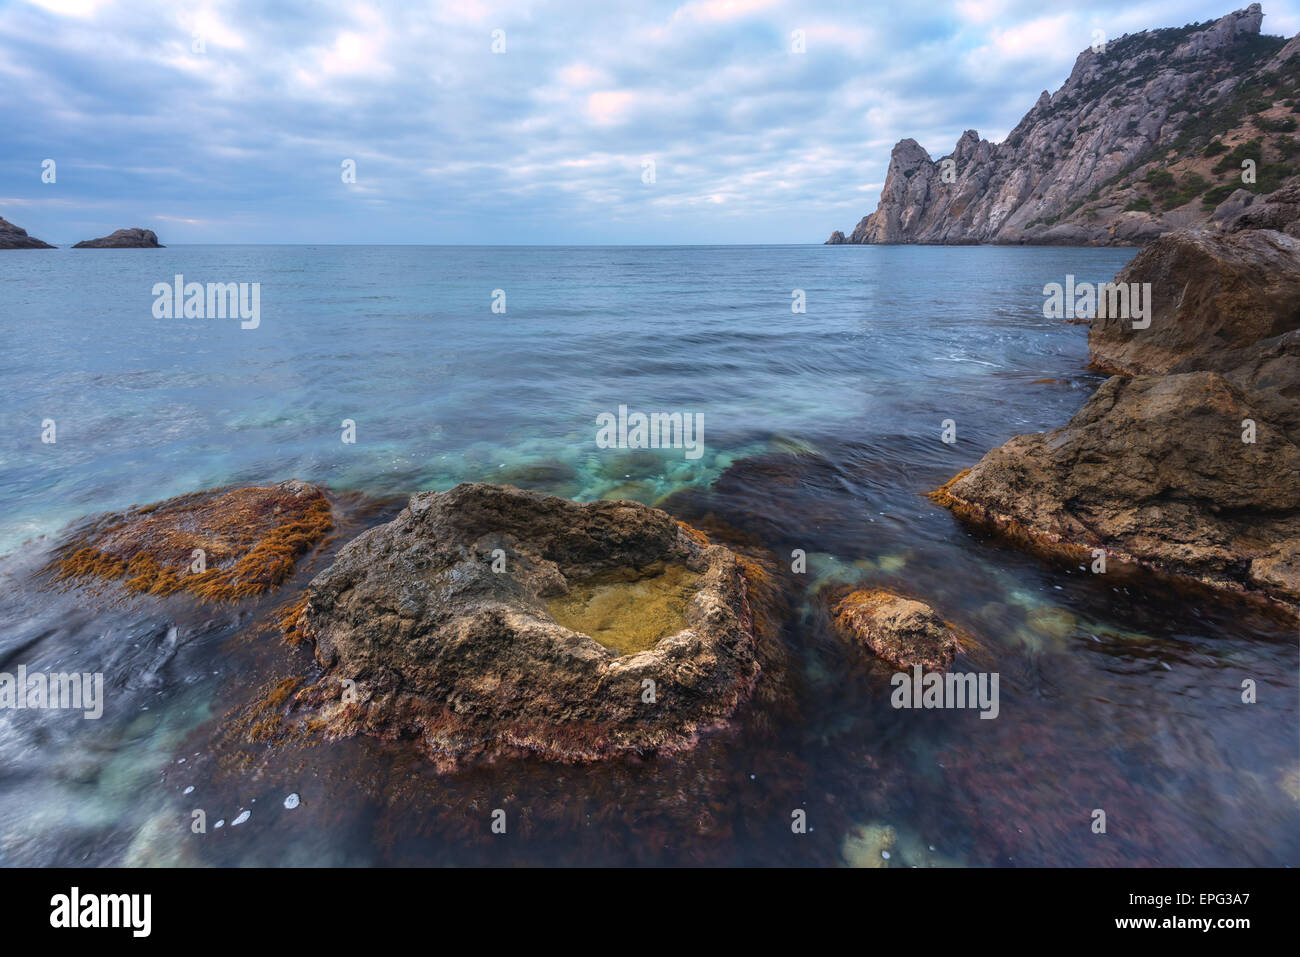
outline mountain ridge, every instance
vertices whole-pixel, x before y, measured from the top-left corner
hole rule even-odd
[[[1004,140],[995,144],[966,129],[951,153],[934,161],[915,139],[902,139],[893,149],[879,205],[847,236],[836,230],[827,243],[1141,245],[1168,231],[1239,213],[1254,199],[1300,178],[1300,142],[1295,136],[1300,110],[1300,34],[1289,40],[1259,33],[1264,15],[1258,2],[1213,21],[1130,34],[1079,55],[1067,80],[1053,95],[1045,91]],[[1243,161],[1254,162],[1254,182],[1243,182]]]

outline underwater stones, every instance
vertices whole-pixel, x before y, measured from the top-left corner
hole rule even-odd
[[[319,724],[332,737],[364,732],[387,738],[412,737],[439,763],[453,764],[463,757],[528,752],[555,760],[588,761],[623,753],[673,752],[691,747],[701,731],[721,725],[750,696],[758,675],[754,626],[742,559],[658,510],[631,502],[576,503],[510,487],[471,483],[440,493],[418,493],[392,522],[364,533],[340,550],[332,566],[312,581],[302,622],[327,673],[317,690]],[[616,629],[652,606],[671,634],[639,636],[648,647],[625,654],[557,621],[604,620]],[[341,699],[331,688],[353,692]]]
[[[494,478],[498,484],[510,485],[567,498],[576,497],[581,490],[579,473],[573,465],[559,460],[520,463],[503,468]]]
[[[899,839],[896,831],[891,825],[873,824],[857,826],[845,836],[842,848],[842,853],[846,866],[856,868],[888,868]]]
[[[259,595],[279,585],[291,575],[298,557],[320,542],[334,525],[330,503],[320,488],[293,479],[273,486],[212,489],[100,516],[71,528],[49,568],[59,580],[101,579],[120,580],[130,591],[166,595],[184,591],[211,601],[231,601]]]
[[[608,480],[643,480],[652,479],[663,474],[669,465],[667,454],[660,452],[635,449],[628,451],[606,453],[597,463],[596,474]]]
[[[924,603],[881,589],[853,591],[837,603],[833,610],[834,626],[842,635],[866,645],[877,656],[904,668],[919,665],[928,670],[943,670],[950,666],[961,644],[957,630],[937,615],[932,608]]]

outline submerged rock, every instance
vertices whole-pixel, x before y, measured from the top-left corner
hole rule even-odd
[[[120,580],[131,591],[165,595],[185,591],[211,601],[228,601],[260,595],[289,578],[299,556],[320,542],[333,525],[331,504],[318,487],[292,479],[270,487],[224,488],[198,492],[95,518],[72,528],[57,550],[50,569],[59,580],[98,579]]]
[[[702,730],[722,725],[750,695],[758,675],[755,629],[743,559],[661,511],[631,502],[576,503],[514,488],[474,483],[416,495],[392,522],[364,533],[341,549],[333,565],[311,583],[302,629],[316,642],[316,659],[330,671],[306,703],[321,706],[315,724],[336,737],[362,731],[392,738],[414,736],[429,755],[449,765],[461,757],[523,751],[558,760],[592,760],[624,752],[669,752],[691,747]],[[619,639],[635,625],[641,634],[624,646]]]
[[[139,228],[126,228],[117,230],[109,235],[95,239],[82,241],[75,244],[72,248],[164,248],[158,241],[156,234],[150,230]]]
[[[27,234],[26,230],[11,223],[0,217],[0,249],[50,249],[55,247]]]
[[[878,656],[905,669],[917,665],[927,670],[943,670],[950,666],[961,644],[958,631],[943,619],[927,604],[884,590],[856,590],[840,600],[834,609],[834,625],[840,633],[869,647]]]

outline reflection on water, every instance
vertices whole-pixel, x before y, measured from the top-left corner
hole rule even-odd
[[[980,539],[922,496],[1011,434],[1058,426],[1083,403],[1098,379],[1083,372],[1084,329],[1041,319],[1041,286],[1067,273],[1107,279],[1131,250],[957,248],[535,249],[175,247],[148,261],[119,254],[0,261],[7,297],[0,327],[27,347],[0,355],[0,427],[16,440],[0,467],[0,670],[104,671],[107,702],[101,721],[48,710],[0,714],[0,862],[8,864],[880,864],[891,866],[1300,864],[1296,628],[1259,610],[1116,568],[1106,576]],[[792,600],[781,638],[789,659],[768,669],[736,728],[706,736],[691,754],[578,768],[510,760],[441,775],[404,742],[295,740],[270,748],[234,734],[232,716],[287,677],[312,674],[311,649],[289,647],[260,626],[356,531],[392,516],[406,492],[469,480],[503,481],[577,499],[628,498],[655,505],[788,568],[797,549],[807,556],[807,573],[783,575]],[[72,517],[216,485],[292,478],[326,483],[343,518],[339,536],[278,594],[240,607],[40,588],[32,576],[48,557],[48,535]],[[922,598],[979,641],[956,668],[1000,672],[1000,716],[989,722],[973,711],[892,710],[888,668],[832,636],[819,591],[831,582],[889,587]],[[153,320],[149,288],[177,271],[263,282],[263,324],[258,330]],[[596,448],[595,417],[619,407],[704,414],[705,455]],[[488,295],[509,281],[510,315],[492,315]],[[36,442],[43,416],[61,422],[57,446]],[[789,289],[807,289],[809,314],[789,314]],[[507,810],[507,835],[488,830],[494,808]],[[357,444],[338,441],[343,418],[357,422]],[[956,420],[957,444],[939,441],[942,420]],[[791,813],[806,811],[809,833],[792,834]],[[1257,683],[1258,704],[1242,703],[1242,680]],[[1106,810],[1107,834],[1090,831],[1096,808]]]

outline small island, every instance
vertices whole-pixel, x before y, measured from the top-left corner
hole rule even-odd
[[[150,230],[138,228],[127,228],[118,230],[107,236],[95,239],[82,241],[75,244],[72,248],[165,248],[158,241],[156,234]]]
[[[13,224],[0,217],[0,249],[50,249],[54,247],[38,239],[29,236],[24,229]]]

